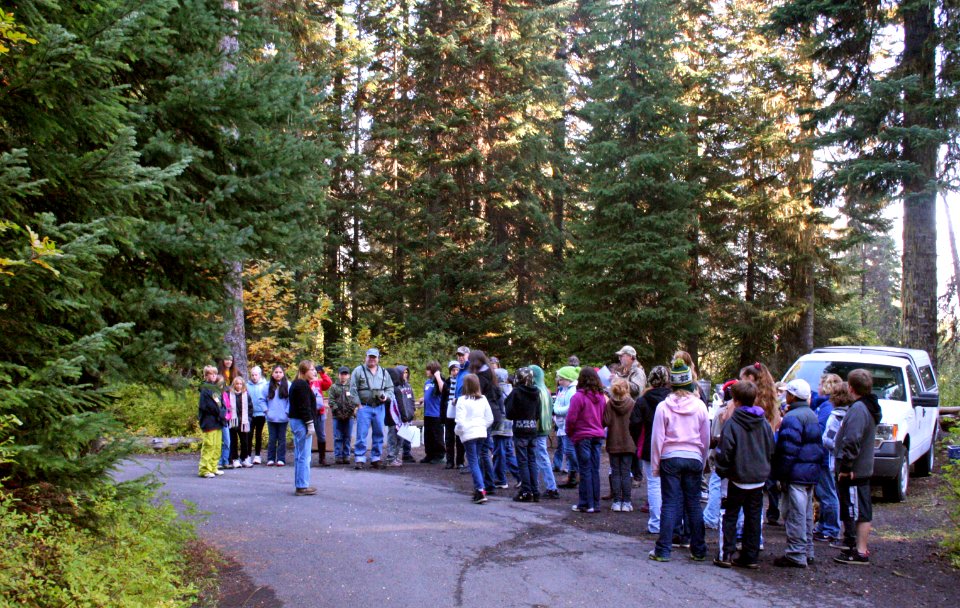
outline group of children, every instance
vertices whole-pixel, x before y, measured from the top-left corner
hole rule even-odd
[[[815,560],[814,540],[842,549],[835,561],[848,564],[869,564],[867,543],[872,517],[869,480],[872,473],[874,433],[881,414],[868,371],[855,369],[844,383],[839,377],[824,377],[818,396],[802,378],[778,388],[766,367],[758,363],[743,369],[738,380],[724,384],[722,406],[711,418],[689,354],[679,351],[670,368],[656,366],[647,378],[631,346],[619,350],[620,365],[600,370],[580,366],[575,357],[557,372],[557,394],[552,396],[539,366],[520,367],[512,376],[481,351],[460,347],[444,378],[437,362],[429,362],[423,398],[425,463],[442,463],[473,475],[473,503],[482,504],[499,489],[509,488],[508,473],[518,482],[514,502],[531,502],[560,497],[558,487],[579,489],[574,511],[593,514],[601,509],[601,450],[608,452],[611,510],[631,513],[634,480],[647,479],[647,531],[659,537],[649,559],[668,562],[675,547],[688,547],[693,560],[706,560],[706,528],[718,529],[721,543],[714,565],[757,568],[761,549],[764,495],[768,496],[767,524],[778,523],[781,507],[787,539],[786,553],[773,561],[775,566],[804,568]],[[365,468],[367,428],[357,430],[356,445],[351,447],[354,423],[362,409],[373,431],[370,466],[378,469],[381,460],[376,427],[389,413],[387,461],[396,467],[413,457],[401,431],[412,416],[413,396],[406,367],[380,370],[376,348],[369,350],[365,366],[339,368],[336,383],[307,361],[300,364],[298,379],[289,386],[282,366],[275,367],[268,383],[255,367],[247,383],[233,373],[229,363],[204,369],[199,417],[204,439],[199,475],[209,478],[222,474],[221,467],[244,468],[260,463],[262,427],[268,427],[267,466],[284,466],[287,422],[295,432],[296,494],[315,494],[309,483],[310,438],[318,431],[319,466],[326,466],[323,427],[328,405],[333,418],[335,464],[347,464],[352,453],[356,468]],[[706,510],[701,505],[701,484],[706,470],[711,475]],[[556,429],[559,444],[553,460],[547,452],[548,437]],[[819,500],[821,517],[814,529],[814,495]],[[554,473],[565,468],[569,477],[559,486]]]

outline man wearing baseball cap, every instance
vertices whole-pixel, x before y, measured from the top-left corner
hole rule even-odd
[[[468,470],[464,467],[465,455],[465,449],[460,439],[455,433],[455,412],[456,394],[455,385],[459,377],[465,375],[460,373],[461,363],[456,360],[451,360],[448,364],[449,375],[441,393],[441,419],[445,428],[445,448],[446,468],[451,469],[456,466],[462,470]]]
[[[350,392],[359,399],[360,406],[357,412],[357,429],[355,447],[355,468],[359,470],[365,468],[367,447],[366,440],[368,430],[372,429],[371,455],[370,459],[372,468],[380,468],[385,417],[385,407],[394,391],[394,384],[386,370],[379,365],[380,352],[375,347],[367,350],[365,363],[356,367],[350,375]]]
[[[773,477],[782,484],[784,526],[786,530],[787,544],[785,555],[774,559],[774,565],[780,567],[806,568],[814,559],[813,524],[813,494],[819,475],[823,451],[821,434],[817,415],[810,407],[811,387],[805,380],[797,378],[789,382],[786,387],[787,411],[782,420],[777,439],[773,462]]]
[[[616,374],[624,379],[629,383],[631,396],[634,400],[639,397],[646,385],[646,375],[644,370],[637,360],[637,352],[631,345],[625,345],[617,352],[620,362],[620,369]]]
[[[470,352],[470,348],[466,346],[459,346],[456,351],[456,358],[459,368],[462,373],[458,373],[455,389],[455,399],[460,397],[462,392],[462,383],[464,378],[467,374],[467,363]]]

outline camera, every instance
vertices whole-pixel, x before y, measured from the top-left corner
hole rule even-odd
[[[380,403],[384,403],[387,401],[387,397],[385,393],[380,391],[377,391],[375,396]]]

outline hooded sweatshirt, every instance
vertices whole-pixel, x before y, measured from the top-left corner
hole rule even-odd
[[[538,427],[538,436],[548,436],[552,430],[552,408],[549,390],[545,384],[545,374],[542,368],[533,364],[530,368],[534,378],[534,386],[540,391],[541,407],[541,412]]]
[[[883,416],[876,395],[868,394],[853,404],[844,417],[836,437],[834,452],[836,459],[836,469],[843,473],[854,473],[854,480],[869,479],[873,473],[876,427]]]
[[[629,396],[621,401],[610,399],[606,404],[603,415],[603,424],[607,429],[607,438],[606,449],[609,454],[633,454],[636,450],[637,446],[630,432],[630,417],[634,408],[635,400]]]
[[[604,438],[603,417],[606,399],[605,394],[578,389],[570,400],[570,405],[566,418],[566,425],[567,435],[575,442],[592,438]]]
[[[668,387],[657,387],[648,390],[636,400],[631,420],[632,434],[636,437],[640,448],[639,455],[642,460],[649,462],[651,458],[652,432],[654,418],[659,405],[663,401],[672,393]]]
[[[728,421],[723,425],[718,446],[715,453],[715,470],[718,475],[740,486],[762,484],[769,479],[771,471],[771,462],[775,447],[774,435],[764,416],[763,408],[751,407],[737,407]]]
[[[517,385],[506,398],[506,419],[513,421],[513,434],[517,437],[535,437],[538,432],[541,410],[541,397],[539,389],[534,386]]]
[[[218,385],[204,382],[199,388],[198,417],[198,423],[200,428],[203,432],[220,431],[225,424],[221,409],[221,397]]]
[[[266,416],[267,408],[267,395],[269,383],[264,377],[259,382],[255,383],[251,381],[247,381],[247,390],[252,404],[254,417],[262,417]]]
[[[660,460],[675,457],[699,459],[702,464],[706,462],[709,443],[709,421],[706,406],[696,395],[685,392],[673,392],[657,407],[652,428],[651,463],[651,474],[659,478]]]

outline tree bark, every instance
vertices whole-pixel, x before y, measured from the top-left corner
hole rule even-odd
[[[245,334],[245,312],[243,300],[243,264],[239,261],[232,261],[227,263],[227,273],[225,279],[225,289],[228,301],[229,314],[232,325],[225,337],[225,341],[233,357],[234,367],[239,374],[245,378],[248,377],[248,365],[247,348]]]
[[[935,363],[937,358],[937,311],[936,190],[935,185],[938,148],[936,143],[928,141],[914,142],[907,137],[903,146],[903,160],[919,168],[903,180],[904,199],[903,238],[903,284],[902,289],[903,311],[902,341],[904,346],[927,351]],[[913,127],[936,130],[938,126],[929,106],[936,94],[934,78],[935,60],[935,26],[933,5],[922,2],[915,2],[901,8],[904,28],[904,47],[900,67],[902,75],[913,75],[920,78],[920,86],[905,91],[904,127],[909,130]]]

